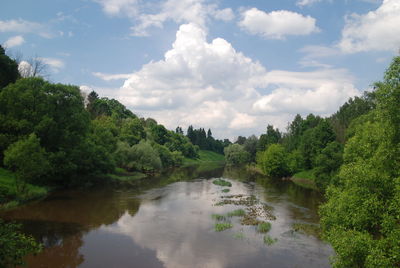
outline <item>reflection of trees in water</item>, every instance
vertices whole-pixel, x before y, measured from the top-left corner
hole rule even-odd
[[[118,192],[109,190],[96,190],[92,192],[84,192],[76,191],[72,192],[56,193],[51,196],[46,200],[29,204],[11,211],[5,212],[2,217],[22,223],[23,227],[25,233],[33,235],[38,241],[44,244],[45,248],[43,252],[36,256],[31,256],[27,258],[28,262],[28,267],[76,267],[84,261],[84,256],[78,252],[83,243],[82,238],[85,233],[102,225],[108,225],[117,221],[126,211],[132,216],[136,214],[140,206],[140,200],[132,197],[129,192]]]
[[[28,256],[27,259],[28,267],[58,267],[62,268],[73,267],[77,267],[84,262],[84,256],[79,253],[79,249],[83,244],[82,237],[82,233],[77,233],[63,239],[58,244],[48,248],[45,248],[43,252],[37,256]]]

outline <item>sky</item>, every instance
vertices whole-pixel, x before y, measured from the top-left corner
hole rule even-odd
[[[214,137],[234,139],[238,136],[261,135],[269,123],[284,130],[297,113],[305,116],[310,113],[323,116],[331,115],[348,99],[371,89],[373,83],[381,79],[392,58],[400,53],[400,0],[160,0],[39,0],[2,0],[0,12],[0,43],[6,48],[9,55],[23,55],[23,59],[38,57],[48,65],[48,79],[53,82],[77,85],[85,92],[95,90],[100,96],[117,99],[140,117],[152,117],[170,129],[180,126],[185,130],[189,126],[211,128]]]

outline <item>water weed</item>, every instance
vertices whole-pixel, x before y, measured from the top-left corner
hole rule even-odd
[[[212,182],[216,185],[230,187],[232,186],[231,182],[221,179],[217,179]]]
[[[271,223],[267,222],[262,222],[258,224],[257,228],[258,232],[265,233],[269,232],[271,228]]]
[[[236,210],[235,210],[231,212],[227,213],[227,217],[232,217],[236,216],[241,217],[246,215],[246,212],[242,209],[238,209]]]
[[[268,245],[269,246],[275,243],[276,241],[277,243],[277,239],[275,238],[270,237],[269,235],[265,235],[263,241],[264,239],[264,244]]]
[[[232,228],[233,226],[232,224],[228,222],[223,222],[225,223],[216,223],[215,226],[215,231],[220,232],[225,230],[228,229]]]

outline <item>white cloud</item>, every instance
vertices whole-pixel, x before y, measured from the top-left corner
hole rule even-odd
[[[46,26],[39,23],[27,21],[25,20],[20,19],[16,20],[0,21],[0,32],[8,32],[29,33],[34,33],[46,38],[50,38],[53,36],[47,28]]]
[[[62,60],[55,58],[50,58],[40,57],[42,58],[37,58],[41,60],[46,64],[50,66],[50,67],[59,69],[64,67],[65,64],[64,63]]]
[[[238,135],[260,134],[268,123],[281,127],[285,127],[287,122],[297,113],[305,114],[311,112],[319,114],[328,114],[333,112],[349,97],[359,93],[353,86],[353,79],[345,70],[327,69],[310,72],[267,71],[260,63],[249,58],[237,51],[225,39],[217,38],[208,43],[206,36],[206,32],[194,24],[185,24],[180,27],[176,35],[176,39],[170,50],[166,52],[163,60],[150,62],[134,73],[126,81],[115,97],[141,116],[152,117],[172,129],[179,125],[185,128],[191,124],[199,127],[212,128],[214,134],[218,137],[228,137],[232,138]]]
[[[305,6],[309,6],[322,1],[323,0],[300,0],[298,1],[297,1],[296,5],[300,6],[301,7]]]
[[[151,4],[136,0],[92,0],[102,5],[103,9],[106,14],[115,16],[117,15],[131,18],[135,23],[131,28],[133,36],[148,36],[148,29],[152,27],[162,28],[166,21],[173,21],[180,24],[183,23],[194,23],[205,29],[208,20],[213,19],[225,21],[229,21],[234,19],[234,14],[231,8],[219,9],[217,4],[207,3],[207,0],[161,0],[155,4]]]
[[[301,14],[285,10],[275,11],[268,13],[265,12],[256,8],[252,8],[243,12],[242,13],[242,19],[239,23],[239,26],[251,34],[258,35],[271,39],[282,39],[289,35],[308,35],[319,31],[319,29],[316,25],[316,19],[310,16],[305,16]]]
[[[22,45],[25,41],[23,37],[24,36],[17,35],[19,36],[15,36],[10,38],[4,42],[4,47],[8,48],[12,48],[13,47]]]
[[[118,80],[124,79],[128,79],[131,75],[132,74],[109,74],[98,72],[94,72],[91,74],[105,81]]]
[[[289,113],[293,114],[298,113],[304,114],[309,113],[314,113],[327,115],[333,112],[349,98],[360,94],[353,84],[353,78],[349,76],[346,70],[336,69],[327,69],[310,72],[302,72],[272,71],[268,73],[266,77],[267,83],[278,87],[269,94],[264,96],[254,103],[253,108],[258,111],[269,113]]]
[[[137,0],[93,0],[93,1],[98,3],[103,7],[103,11],[107,14],[112,16],[119,15],[123,15],[129,17],[133,17],[137,15],[139,11],[139,1]]]
[[[357,14],[352,14],[346,18],[346,24],[342,32],[342,37],[338,45],[341,50],[346,53],[353,53],[367,51],[397,51],[400,47],[400,2],[397,0],[384,0],[380,7],[374,11],[369,12],[361,15]]]

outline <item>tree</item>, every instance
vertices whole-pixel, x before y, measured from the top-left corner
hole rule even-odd
[[[31,134],[26,138],[21,139],[10,145],[4,153],[4,165],[16,173],[17,190],[24,191],[26,183],[38,183],[42,182],[42,178],[48,174],[50,170],[50,164],[47,158],[46,152],[40,145],[40,141],[35,134]]]
[[[316,177],[315,181],[318,188],[324,191],[331,182],[332,178],[335,178],[343,161],[343,146],[340,142],[333,141],[326,146],[316,158],[315,163],[314,173]]]
[[[245,151],[243,145],[237,144],[232,144],[225,148],[224,151],[226,163],[228,165],[238,165],[247,163],[249,160],[249,153]]]
[[[271,144],[265,152],[263,152],[258,160],[258,163],[263,171],[266,175],[275,178],[280,178],[289,175],[290,171],[287,162],[287,154],[283,146],[279,144]]]
[[[0,93],[0,158],[2,158],[3,152],[9,145],[30,134],[33,133],[40,139],[40,144],[46,151],[50,162],[54,172],[53,176],[47,177],[53,181],[69,183],[69,179],[73,177],[80,178],[85,175],[87,170],[82,161],[80,152],[87,146],[86,142],[90,126],[90,116],[84,108],[83,98],[78,87],[66,85],[49,83],[40,78],[28,78],[16,80],[18,81],[5,87]]]
[[[38,254],[42,250],[42,246],[35,241],[32,237],[24,234],[20,231],[21,227],[20,225],[13,223],[7,223],[0,219],[0,267],[14,267],[19,266],[24,264],[24,257],[29,254]]]
[[[17,62],[9,57],[5,54],[5,50],[1,45],[0,48],[0,90],[4,87],[11,83],[15,83],[18,78],[20,78],[20,75],[18,70],[18,66]]]
[[[258,145],[258,151],[262,151],[266,150],[269,145],[279,143],[281,140],[282,136],[279,130],[280,129],[273,129],[275,128],[271,125],[268,125],[267,128],[266,134],[262,134],[260,137]]]
[[[48,66],[43,59],[37,56],[31,58],[26,61],[23,61],[19,62],[19,64],[18,69],[21,76],[21,77],[25,78],[34,77],[44,77],[48,76]]]
[[[244,143],[243,145],[245,150],[249,153],[250,158],[250,162],[255,162],[256,155],[258,142],[259,142],[258,138],[254,135],[248,137]]]
[[[400,147],[399,143],[400,135],[400,57],[395,57],[385,74],[384,81],[376,84],[376,108],[365,116],[362,124],[357,125],[354,134],[348,141],[345,146],[342,165],[338,176],[339,180],[337,184],[329,186],[327,190],[327,201],[320,209],[321,221],[324,237],[329,241],[336,252],[334,267],[400,267],[400,223]]]

